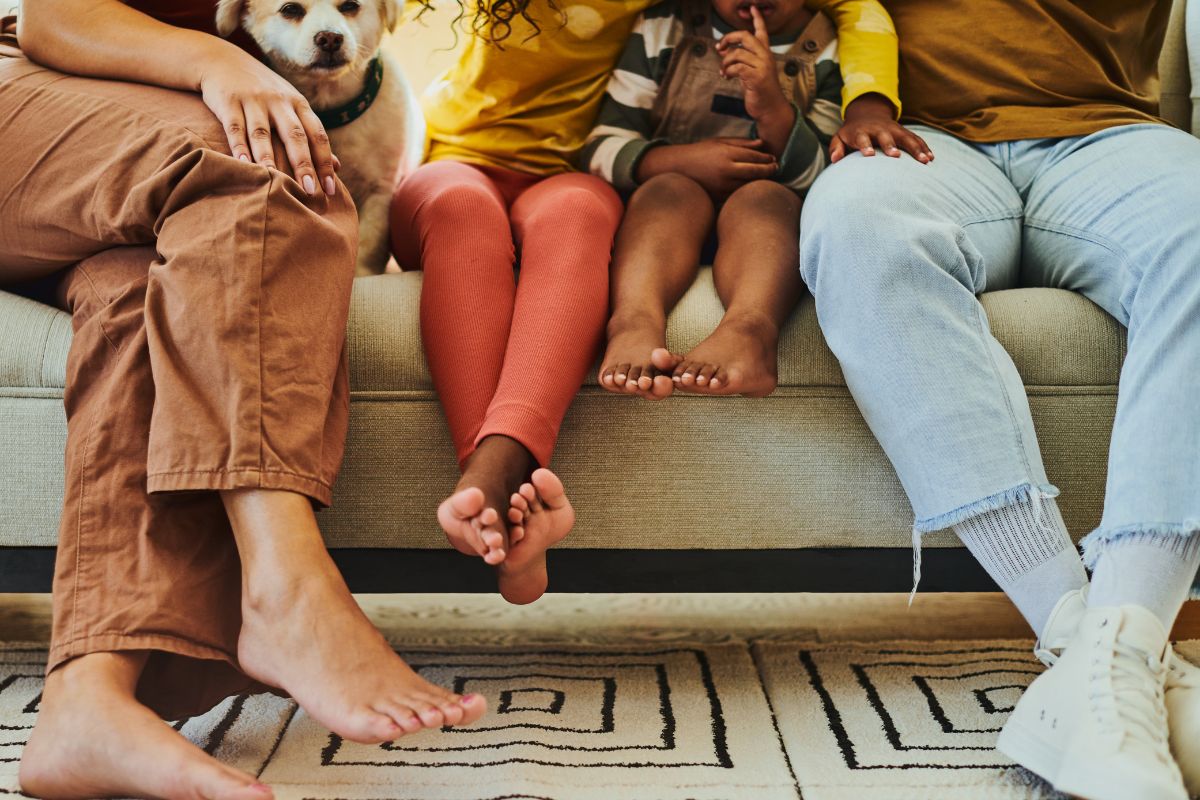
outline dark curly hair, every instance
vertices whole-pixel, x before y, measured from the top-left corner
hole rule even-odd
[[[533,30],[528,39],[541,33],[542,29],[538,21],[530,14],[529,7],[535,0],[457,0],[459,12],[453,23],[456,32],[461,29],[499,47],[511,35],[513,21],[518,18],[523,19]],[[546,0],[547,7],[559,16],[561,25],[566,23],[565,16],[554,0]],[[433,0],[419,0],[422,8],[417,17],[433,9]]]

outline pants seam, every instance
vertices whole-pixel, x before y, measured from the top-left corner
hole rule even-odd
[[[1038,485],[1036,481],[1030,480],[1033,471],[1029,462],[1028,450],[1024,441],[1021,426],[1016,418],[1015,410],[1000,371],[997,364],[993,348],[989,344],[988,339],[993,338],[989,328],[985,322],[985,314],[982,305],[976,297],[975,302],[975,314],[977,323],[983,339],[983,344],[993,376],[1003,390],[1001,393],[1008,412],[1020,458],[1028,483]]]
[[[265,461],[264,403],[263,390],[264,381],[262,347],[263,335],[262,331],[263,323],[262,303],[264,266],[267,258],[266,250],[267,234],[271,204],[269,200],[272,188],[276,182],[275,175],[268,171],[269,179],[267,183],[261,222],[258,276],[259,286],[255,300],[257,325],[257,339],[256,346],[258,366],[258,462],[261,466]]]
[[[1050,222],[1033,218],[1026,218],[1025,223],[1027,227],[1034,229],[1066,236],[1088,242],[1101,247],[1107,250],[1122,261],[1122,266],[1132,272],[1132,262],[1127,253],[1116,242],[1087,230],[1064,224]]]

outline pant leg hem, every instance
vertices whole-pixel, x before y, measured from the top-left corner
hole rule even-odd
[[[1060,491],[1051,484],[1036,485],[1032,483],[1024,483],[941,514],[917,520],[914,524],[914,534],[923,534],[945,529],[971,518],[1012,505],[1037,501],[1058,496]]]
[[[1182,522],[1162,522],[1135,524],[1111,528],[1099,527],[1081,541],[1084,562],[1089,570],[1094,569],[1097,561],[1111,546],[1122,540],[1144,534],[1167,537],[1178,537],[1181,547],[1185,540],[1200,534],[1200,520],[1186,520]]]
[[[474,442],[476,448],[489,435],[504,435],[516,440],[528,449],[541,467],[549,466],[558,432],[557,428],[537,410],[520,404],[510,403],[489,409],[484,423]]]
[[[291,472],[258,468],[159,472],[148,474],[147,493],[206,490],[214,491],[253,488],[291,491],[308,496],[324,507],[332,505],[332,488],[330,484],[318,478]]]
[[[216,646],[202,644],[178,637],[164,634],[130,634],[109,633],[88,635],[65,642],[54,643],[50,650],[46,675],[74,658],[100,652],[120,652],[140,650],[161,651],[194,659],[223,661],[236,669],[240,669],[235,656]]]

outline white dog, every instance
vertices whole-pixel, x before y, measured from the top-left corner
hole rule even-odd
[[[341,165],[339,174],[354,199],[359,215],[358,274],[375,274],[385,271],[390,251],[388,210],[395,181],[417,168],[423,155],[425,130],[423,117],[410,85],[394,60],[379,50],[384,32],[394,30],[400,11],[396,0],[219,0],[216,13],[217,30],[226,37],[242,25],[267,57],[272,68],[296,86],[321,118]]]

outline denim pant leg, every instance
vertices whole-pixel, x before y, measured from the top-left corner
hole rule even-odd
[[[937,156],[928,167],[913,160],[854,155],[825,171],[807,196],[801,224],[801,267],[828,343],[841,364],[848,385],[867,422],[893,464],[915,511],[914,539],[997,507],[1057,493],[1049,484],[1041,460],[1023,383],[1007,353],[992,336],[977,292],[1015,286],[1020,258],[1022,202],[1011,182],[993,162],[987,151],[928,128],[918,128]]]
[[[1043,161],[1028,188],[1024,236],[1024,269],[1027,282],[1079,290],[1128,327],[1128,353],[1121,372],[1117,411],[1111,445],[1104,511],[1100,527],[1084,541],[1086,559],[1090,566],[1108,541],[1131,532],[1190,534],[1200,532],[1200,140],[1163,124],[1118,127],[1087,137],[1061,141]]]

